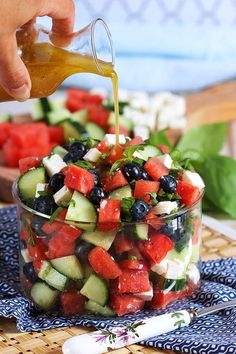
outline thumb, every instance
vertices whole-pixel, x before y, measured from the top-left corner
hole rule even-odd
[[[0,84],[4,89],[7,93],[15,99],[21,101],[28,99],[30,97],[31,83],[30,77],[27,69],[17,53],[17,44],[15,35],[5,38],[1,38],[0,43]]]

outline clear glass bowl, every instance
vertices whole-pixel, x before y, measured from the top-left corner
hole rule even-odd
[[[181,298],[189,296],[199,287],[200,281],[201,211],[202,193],[196,203],[171,215],[150,219],[144,222],[137,222],[114,224],[101,224],[72,222],[58,218],[51,223],[50,217],[35,211],[22,203],[18,196],[16,182],[13,187],[13,194],[18,206],[18,224],[20,247],[20,270],[22,290],[36,305],[46,312],[56,312],[68,316],[84,313],[98,313],[105,316],[118,315],[134,312],[143,308],[155,309],[164,307],[169,303]],[[148,240],[142,240],[143,235],[148,235]]]

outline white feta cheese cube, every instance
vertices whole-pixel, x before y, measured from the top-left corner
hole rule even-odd
[[[40,195],[39,191],[40,192],[47,192],[48,184],[46,183],[38,183],[36,187],[35,198],[39,197]]]
[[[199,282],[200,278],[200,273],[198,269],[195,264],[190,264],[187,269],[187,270],[186,274],[188,279],[194,284],[197,284]]]
[[[84,160],[92,162],[97,162],[102,154],[97,148],[91,148],[83,157]]]
[[[67,166],[66,164],[61,157],[57,154],[51,154],[53,155],[43,158],[43,164],[48,173],[49,176],[51,176],[55,174],[56,173],[60,172],[63,168]]]
[[[141,293],[137,293],[134,295],[144,300],[145,301],[151,301],[153,297],[153,287],[151,286],[149,290]]]
[[[176,279],[180,278],[184,275],[186,268],[186,267],[185,263],[180,261],[180,260],[175,259],[173,260],[168,260],[167,263],[167,270],[165,274],[165,278],[170,279]]]
[[[163,202],[159,202],[153,209],[160,215],[165,214],[169,214],[178,207],[177,202],[173,201],[161,201]]]
[[[109,146],[115,145],[116,143],[116,135],[114,134],[106,134],[104,138],[104,139]],[[122,134],[120,134],[119,137],[119,144],[123,145],[124,144],[126,143],[126,139],[124,135]]]
[[[152,271],[160,275],[162,275],[166,273],[167,271],[168,263],[167,265],[167,261],[168,260],[164,259],[159,263],[154,264],[151,268]]]
[[[67,186],[63,186],[60,190],[56,192],[53,196],[54,199],[56,204],[60,206],[61,205],[64,203],[68,203],[71,200],[72,194],[68,187]]]
[[[165,166],[166,168],[171,169],[172,163],[173,161],[170,155],[168,154],[163,154],[165,155],[157,156],[157,157]]]
[[[194,186],[200,188],[198,189],[202,189],[206,186],[205,185],[201,177],[198,173],[190,171],[184,171],[182,180],[185,182],[190,184]]]
[[[135,124],[134,129],[134,136],[139,136],[143,138],[143,140],[145,140],[149,139],[150,133],[150,131],[148,127],[144,125],[138,125],[136,126]]]
[[[22,257],[23,257],[25,263],[28,263],[33,261],[33,259],[29,254],[29,253],[28,249],[22,249],[21,252]]]

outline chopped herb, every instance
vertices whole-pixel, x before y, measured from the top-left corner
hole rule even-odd
[[[153,145],[156,147],[159,143],[161,145],[165,145],[169,147],[172,147],[170,142],[167,137],[165,131],[165,129],[154,132],[152,132],[148,140],[148,144]]]
[[[93,168],[93,164],[91,162],[87,161],[80,160],[76,162],[75,165],[84,169],[91,169]]]
[[[104,153],[103,152],[100,156],[100,159],[105,160],[108,156],[108,154]]]
[[[133,158],[133,156],[134,152],[139,151],[144,149],[145,148],[141,145],[136,145],[138,146],[134,146],[126,147],[124,151],[124,155],[125,157],[116,161],[112,166],[110,172],[111,173],[118,169],[121,164],[123,163],[134,162],[138,164],[138,165],[142,165],[144,161],[138,158]]]
[[[132,206],[135,201],[135,198],[131,197],[127,197],[129,198],[123,198],[121,201],[121,212],[123,221],[131,221],[132,219],[131,212],[130,210]]]
[[[147,193],[145,194],[150,196],[150,201],[151,199],[152,205],[153,207],[157,205],[158,204],[157,195],[156,193]]]
[[[82,139],[81,142],[83,142],[86,146],[87,150],[88,149],[92,148],[98,144],[99,140],[91,138],[91,137],[86,138],[88,139]]]
[[[184,249],[191,238],[193,234],[194,230],[193,219],[190,215],[186,220],[184,224],[184,229],[185,231],[183,235],[181,235],[180,239],[176,242],[175,246],[175,250],[179,253]]]
[[[39,196],[46,196],[49,194],[45,191],[38,191]]]
[[[170,175],[176,179],[177,181],[178,177],[179,171],[180,170],[176,169],[172,168],[174,169],[170,169],[169,174]]]
[[[26,218],[24,214],[22,216],[22,221],[27,233],[29,237],[28,241],[29,245],[31,245],[33,248],[35,245],[35,243],[31,229]]]
[[[53,213],[50,218],[49,224],[53,224],[55,220],[58,216],[59,214],[63,209],[63,207],[58,207]]]
[[[69,203],[70,206],[75,207],[76,205],[76,203],[74,199],[71,199]]]
[[[158,193],[158,200],[161,201],[166,201],[168,200],[173,201],[181,199],[181,197],[177,194],[171,193],[167,193],[162,190],[164,189],[160,189]]]
[[[137,260],[137,257],[132,255],[129,255],[128,258],[130,260]]]

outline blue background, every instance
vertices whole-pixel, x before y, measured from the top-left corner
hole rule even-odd
[[[236,71],[236,0],[98,0],[75,0],[76,6],[76,30],[82,27],[97,17],[102,17],[107,23],[111,31],[116,53],[116,68],[120,77],[120,86],[125,89],[144,90],[151,92],[162,90],[182,91],[197,90],[220,81],[235,77]],[[68,83],[76,84],[88,87],[101,86],[111,87],[107,80],[89,75],[81,75],[70,79]],[[43,22],[49,24],[44,19]]]

